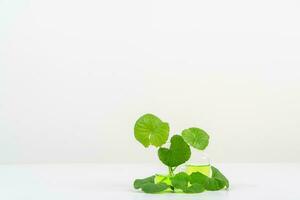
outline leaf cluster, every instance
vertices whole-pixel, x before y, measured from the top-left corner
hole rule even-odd
[[[165,177],[170,179],[171,183],[166,182],[162,180],[158,182],[155,182],[155,176],[151,176],[143,179],[136,179],[134,182],[134,189],[142,189],[146,193],[158,193],[166,191],[171,191],[189,193],[200,193],[206,191],[215,191],[220,190],[225,188],[229,188],[229,182],[227,178],[216,168],[212,166],[212,175],[213,176],[209,177],[199,172],[194,172],[189,175],[184,172],[180,172],[171,177]]]
[[[156,175],[141,179],[136,179],[134,182],[134,189],[140,189],[146,193],[158,193],[168,191],[190,193],[200,193],[206,190],[213,191],[224,189],[229,187],[229,181],[216,167],[211,166],[212,175],[209,177],[199,172],[194,172],[190,175],[184,172],[174,173],[176,167],[188,161],[191,156],[191,151],[190,146],[199,150],[204,150],[207,146],[209,142],[209,136],[203,129],[192,127],[182,131],[181,135],[175,135],[171,137],[169,147],[162,147],[167,142],[169,135],[169,123],[164,122],[153,114],[145,114],[136,121],[134,128],[134,136],[144,147],[148,147],[151,145],[158,148],[158,156],[161,162],[169,168],[169,175],[158,181],[155,180]]]

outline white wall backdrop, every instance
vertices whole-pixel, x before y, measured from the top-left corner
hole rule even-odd
[[[113,0],[109,1],[93,0],[81,1],[75,0],[0,0],[0,163],[65,162],[159,162],[154,149],[145,149],[133,138],[133,126],[136,119],[144,113],[153,113],[170,123],[172,134],[179,133],[182,129],[195,126],[205,129],[211,136],[211,143],[207,150],[212,160],[219,162],[300,162],[300,2],[296,0],[259,0],[247,1],[231,0],[227,1],[219,0],[204,1],[154,0],[147,1],[135,0]]]

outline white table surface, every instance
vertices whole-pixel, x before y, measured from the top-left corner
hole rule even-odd
[[[25,164],[27,165],[0,165],[0,199],[3,200],[92,200],[112,199],[121,200],[142,200],[146,199],[153,200],[171,199],[178,200],[186,199],[211,200],[300,200],[300,164],[215,164],[230,180],[231,186],[229,191],[206,192],[199,194],[145,194],[133,189],[132,185],[134,178],[142,178],[153,174],[157,172],[163,172],[167,170],[159,165],[143,165],[139,164],[135,165],[117,164],[112,165],[94,164],[66,164],[62,165],[56,164],[45,165],[47,164],[33,165]]]

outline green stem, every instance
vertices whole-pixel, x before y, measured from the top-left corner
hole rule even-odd
[[[169,169],[169,175],[170,177],[174,176],[174,171],[172,167],[167,168]]]
[[[178,166],[173,168],[173,172],[175,172],[175,171]]]
[[[168,168],[169,172],[169,176],[168,174],[169,178],[170,178],[174,176],[174,171],[176,167],[175,168],[169,167]],[[175,192],[175,188],[171,185],[170,186],[170,190],[171,188],[172,192]]]

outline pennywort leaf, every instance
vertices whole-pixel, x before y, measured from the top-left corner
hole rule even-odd
[[[137,189],[141,189],[146,193],[156,193],[161,192],[169,188],[169,184],[168,186],[167,184],[162,182],[156,183],[155,182],[155,176],[151,176],[143,179],[136,179],[134,182],[134,188]]]
[[[185,193],[200,193],[205,191],[205,187],[201,184],[197,183],[194,183],[185,190]]]
[[[205,187],[206,187],[209,181],[209,177],[199,172],[193,172],[190,176],[190,183],[192,184],[196,184],[196,183],[201,185]]]
[[[164,122],[162,122],[159,118],[152,114],[145,114],[136,121],[134,128],[134,133],[135,137],[144,147],[148,147],[150,145],[154,145],[152,146],[158,147],[166,143],[167,140],[169,135],[169,127],[168,123]]]
[[[215,191],[223,189],[225,187],[225,183],[217,179],[212,178],[210,179],[209,180],[207,187],[206,185],[206,190],[213,191]]]
[[[154,183],[155,177],[156,176],[152,176],[142,179],[136,179],[134,182],[134,188],[137,189],[141,188],[143,184],[150,183]]]
[[[182,136],[186,143],[187,143],[193,147],[200,150],[204,150],[207,146],[209,142],[209,136],[204,130],[197,128],[190,128],[182,131]]]
[[[142,191],[144,191],[146,193],[158,193],[163,191],[169,188],[169,186],[167,184],[163,183],[159,183],[157,184],[148,182],[148,183],[143,184],[142,187]]]
[[[199,172],[195,172],[190,175],[190,182],[191,186],[188,187],[185,192],[188,193],[200,193],[204,191],[208,183],[209,179],[207,176]]]
[[[184,163],[189,159],[191,155],[191,151],[189,146],[183,139],[180,135],[174,135],[171,139],[171,144],[169,150],[168,148],[160,147],[158,151],[158,155],[161,162],[170,167],[175,167],[180,165]]]
[[[178,189],[182,189],[180,190],[186,191],[186,189],[187,189],[190,178],[190,176],[184,172],[181,172],[177,174],[173,177],[171,179],[172,186]]]
[[[177,189],[181,189],[183,192],[188,193],[199,193],[205,191],[205,187],[208,181],[209,177],[206,176],[198,172],[194,173],[193,173],[190,175],[184,172],[180,172],[173,177],[171,179],[172,186]]]
[[[222,189],[225,187],[225,188],[229,188],[229,182],[227,178],[216,168],[212,166],[212,177],[210,178],[206,187],[207,190],[214,191]]]

